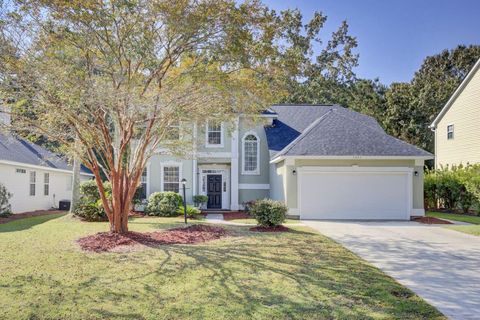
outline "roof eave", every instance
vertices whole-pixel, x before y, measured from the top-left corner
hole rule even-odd
[[[429,128],[434,129],[435,129],[438,123],[443,117],[460,94],[469,82],[475,73],[476,71],[480,66],[480,59],[479,59],[472,68],[457,88],[444,106],[440,112],[434,120],[429,126]]]
[[[271,164],[277,163],[282,161],[286,159],[307,159],[330,160],[429,160],[434,159],[434,155],[416,156],[365,156],[357,155],[335,156],[336,155],[329,156],[325,156],[321,155],[317,156],[295,155],[280,155],[278,156],[274,156],[270,161]]]

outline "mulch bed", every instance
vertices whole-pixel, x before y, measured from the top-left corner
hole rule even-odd
[[[82,238],[77,241],[81,248],[86,251],[101,252],[111,251],[119,247],[126,247],[138,245],[143,245],[153,247],[164,245],[181,244],[190,244],[201,243],[225,237],[227,234],[226,230],[220,227],[201,225],[192,225],[187,227],[169,229],[165,231],[147,233],[131,232],[124,234],[119,234],[107,232],[100,233]]]
[[[417,217],[412,220],[414,221],[425,224],[451,224],[453,223],[445,220],[434,217]]]
[[[66,213],[66,211],[54,210],[39,210],[37,211],[27,212],[23,213],[13,214],[7,217],[0,217],[0,224],[2,224],[21,219],[39,216],[49,215],[53,214]]]
[[[245,212],[241,212],[239,211],[237,212],[227,212],[223,213],[224,220],[231,221],[229,220],[244,219],[248,219],[253,217],[249,215]]]
[[[279,226],[271,227],[263,226],[259,226],[253,227],[249,229],[250,231],[261,232],[288,232],[292,230],[282,225]]]

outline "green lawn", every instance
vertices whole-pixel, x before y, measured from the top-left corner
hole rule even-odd
[[[426,215],[429,216],[440,218],[457,221],[465,222],[473,224],[479,224],[480,226],[480,216],[476,216],[459,214],[446,213],[438,212],[427,212]]]
[[[444,227],[461,232],[474,235],[476,236],[480,236],[480,217],[476,216],[457,214],[446,213],[436,212],[427,212],[427,216],[432,216],[434,217],[447,219],[457,221],[466,222],[474,225],[454,225],[456,226],[448,225]]]
[[[86,253],[81,251],[74,241],[80,237],[107,230],[107,223],[83,223],[67,215],[58,214],[20,220],[0,225],[0,319],[263,319],[317,319],[322,318],[353,319],[422,319],[443,318],[438,311],[378,270],[327,238],[304,228],[295,227],[295,231],[288,233],[256,233],[248,231],[248,227],[225,226],[231,233],[230,237],[199,245],[172,245],[121,253]],[[152,231],[180,225],[181,218],[139,218],[130,222],[130,229],[137,231]]]

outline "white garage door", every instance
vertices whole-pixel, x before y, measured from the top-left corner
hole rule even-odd
[[[348,219],[371,220],[379,219],[386,220],[409,220],[412,206],[412,168],[378,168],[352,167],[346,168],[304,167],[298,169],[298,192],[299,210],[301,219]]]

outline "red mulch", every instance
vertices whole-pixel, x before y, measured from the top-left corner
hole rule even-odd
[[[224,220],[230,221],[228,220],[243,219],[253,218],[245,212],[241,212],[239,211],[237,212],[227,212],[223,213]]]
[[[27,212],[23,213],[13,214],[7,217],[0,217],[0,224],[8,223],[8,222],[25,218],[40,216],[53,214],[66,213],[66,211],[54,210],[48,210],[50,211],[43,210],[39,210],[37,211]]]
[[[416,217],[412,220],[420,223],[429,224],[452,224],[451,222],[441,219],[434,217]]]
[[[125,234],[119,234],[107,232],[100,233],[82,238],[77,241],[83,250],[87,251],[100,252],[110,251],[118,247],[141,245],[149,246],[153,247],[162,245],[181,244],[192,244],[205,242],[221,238],[226,236],[226,230],[220,227],[201,225],[191,225],[191,226],[166,230],[161,232],[144,233],[134,232],[129,232]]]
[[[253,227],[249,229],[250,231],[263,232],[288,232],[292,230],[282,225],[279,226],[271,227],[263,226],[259,226]]]

